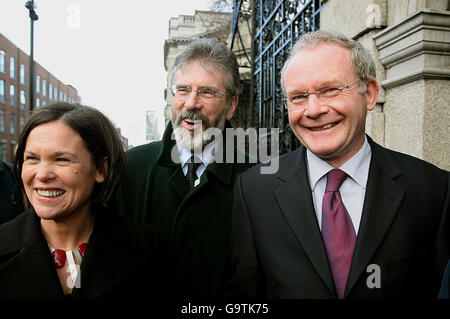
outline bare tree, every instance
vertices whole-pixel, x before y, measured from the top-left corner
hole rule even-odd
[[[232,12],[233,8],[233,0],[212,0],[211,2],[210,9],[211,11],[224,12]]]
[[[232,0],[211,0],[210,11],[202,11],[196,13],[203,25],[208,31],[203,35],[205,36],[217,38],[218,40],[223,42],[227,42],[231,30],[231,26],[233,2]]]

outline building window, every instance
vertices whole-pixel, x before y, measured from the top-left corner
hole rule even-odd
[[[4,51],[2,49],[0,52],[0,72],[5,73],[5,63],[6,55]]]
[[[54,87],[54,100],[56,100],[57,102],[58,98],[58,91],[57,87]]]
[[[36,101],[36,107],[40,107],[40,98],[37,98]]]
[[[23,126],[25,122],[25,118],[26,117],[22,116],[20,118],[20,127],[24,127]]]
[[[61,90],[59,96],[59,101],[63,101],[63,93]]]
[[[40,93],[40,76],[37,76],[36,79],[36,93]]]
[[[46,80],[43,80],[42,83],[42,92],[43,96],[46,96],[47,95],[46,90],[47,85]]]
[[[21,110],[25,110],[26,100],[25,92],[24,90],[20,90],[20,100]]]
[[[4,80],[0,80],[0,101],[1,103],[5,103],[5,87]]]
[[[10,57],[10,76],[13,80],[15,77],[15,59],[14,57]]]
[[[52,100],[53,98],[53,87],[52,83],[49,83],[49,100]]]
[[[15,107],[16,103],[15,86],[14,85],[10,85],[10,105]]]
[[[6,115],[5,111],[1,110],[0,111],[0,132],[5,132],[6,128]]]
[[[25,84],[25,66],[26,65],[22,64],[20,66],[20,82],[21,84]]]
[[[10,134],[14,135],[16,131],[16,117],[15,113],[12,113],[11,115],[11,119]]]

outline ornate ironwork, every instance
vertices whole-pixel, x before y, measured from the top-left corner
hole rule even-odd
[[[253,16],[252,67],[252,85],[253,89],[252,108],[253,115],[249,126],[260,128],[280,128],[280,153],[285,153],[298,147],[299,143],[290,129],[287,113],[282,104],[283,94],[280,82],[280,74],[284,63],[288,57],[294,43],[303,33],[319,30],[319,14],[325,2],[324,0],[305,0],[301,1],[287,0],[252,0],[251,7]],[[250,2],[243,0],[234,0],[233,24],[232,29],[232,43],[238,33],[238,21],[243,3]]]
[[[236,111],[231,122],[233,126],[247,128],[253,125],[252,120],[252,99],[253,95],[252,84],[252,38],[252,33],[253,31],[252,24],[253,19],[252,0],[235,0],[233,3],[233,10],[231,31],[230,46],[231,50],[235,53],[240,67],[240,75],[242,90],[239,100],[239,106]]]

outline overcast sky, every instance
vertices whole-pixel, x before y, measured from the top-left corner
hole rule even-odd
[[[209,10],[212,0],[165,0],[161,1],[135,0],[121,1],[115,0],[35,0],[39,20],[34,23],[34,59],[65,84],[70,84],[76,88],[84,104],[96,107],[103,112],[122,130],[122,134],[129,139],[129,143],[135,146],[145,143],[145,110],[155,110],[159,113],[160,135],[163,129],[162,111],[164,106],[163,92],[167,75],[164,69],[163,52],[164,41],[168,36],[168,24],[170,18],[183,14],[193,15],[195,10]],[[0,0],[0,32],[26,53],[29,54],[30,21],[24,0]]]

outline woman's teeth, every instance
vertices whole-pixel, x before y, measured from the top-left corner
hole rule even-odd
[[[65,193],[65,191],[61,190],[51,190],[53,191],[45,190],[37,190],[37,192],[40,196],[51,197],[56,197],[61,195]]]

